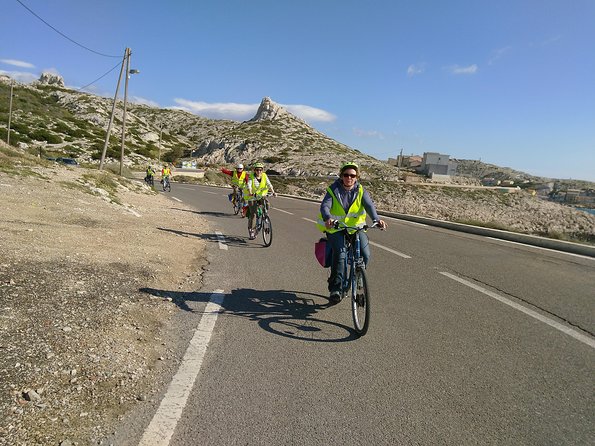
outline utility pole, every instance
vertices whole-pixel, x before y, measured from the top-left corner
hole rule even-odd
[[[10,141],[11,121],[12,110],[13,96],[13,91],[14,81],[12,78],[11,83],[10,93],[9,106],[8,129],[7,132],[7,145],[10,145]]]
[[[126,48],[127,54],[126,61],[127,59],[126,67],[126,71],[125,90],[124,97],[123,114],[122,125],[121,148],[120,167],[119,171],[119,175],[122,176],[123,170],[124,147],[125,139],[126,118],[127,104],[127,99],[128,81],[130,77],[130,57],[131,53],[129,48]]]
[[[161,150],[161,143],[162,137],[163,123],[160,123],[160,127],[159,142],[159,146],[158,144],[159,149],[158,160],[158,164],[160,164]]]
[[[126,60],[128,53],[129,49],[126,47],[124,57],[122,63],[118,81],[114,98],[113,103],[112,110],[107,130],[103,149],[100,162],[99,170],[102,170],[103,168],[106,155],[107,147],[108,146],[110,133],[114,118],[115,111],[117,99],[118,94],[124,68],[124,64]]]
[[[403,150],[401,147],[399,158],[398,156],[397,165],[397,180],[401,179],[400,178],[400,169],[402,161],[402,156]]]

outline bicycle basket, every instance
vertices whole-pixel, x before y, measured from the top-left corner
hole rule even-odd
[[[326,238],[320,238],[319,241],[315,242],[315,256],[317,260],[322,267],[327,268],[331,266],[332,256],[332,251],[331,247]]]

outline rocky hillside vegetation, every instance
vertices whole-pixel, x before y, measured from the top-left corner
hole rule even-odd
[[[379,208],[384,210],[486,226],[577,241],[595,242],[595,216],[566,206],[545,201],[522,191],[509,194],[497,190],[474,187],[484,177],[541,180],[508,168],[501,168],[476,161],[458,160],[462,183],[468,187],[440,187],[426,183],[408,184],[396,180],[396,168],[327,137],[281,107],[269,98],[264,98],[256,114],[251,120],[243,122],[207,119],[183,111],[128,104],[124,163],[131,169],[142,170],[149,163],[156,164],[158,160],[171,162],[189,156],[208,169],[207,182],[222,183],[228,179],[216,174],[219,166],[264,161],[268,172],[281,174],[275,178],[277,190],[319,198],[324,194],[325,185],[336,175],[339,166],[347,160],[361,164],[363,180],[372,193]],[[31,85],[15,84],[10,142],[23,151],[43,157],[70,156],[89,166],[97,166],[103,147],[113,100],[64,88],[61,81],[46,77]],[[119,161],[123,103],[118,101],[107,152],[108,161]],[[6,140],[10,79],[0,76],[0,138]],[[595,188],[593,183],[584,182],[583,188]]]

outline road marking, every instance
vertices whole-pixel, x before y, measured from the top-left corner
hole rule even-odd
[[[295,215],[294,214],[285,210],[277,208],[271,208],[274,209],[277,211],[291,215]]]
[[[200,370],[224,297],[223,290],[215,290],[205,308],[201,320],[185,353],[178,371],[172,380],[162,401],[150,424],[145,431],[138,446],[168,446],[177,424],[182,415],[183,410]]]
[[[392,249],[379,244],[371,241],[369,241],[369,244],[375,246],[379,248],[387,251],[399,256],[403,258],[409,259],[411,257],[405,254]]]
[[[179,189],[190,190],[194,191],[195,190],[194,188],[184,187],[178,187]]]
[[[302,217],[302,219],[307,221],[310,222],[317,224],[317,221],[312,220],[307,218]]]
[[[175,197],[171,197],[172,199],[178,201],[178,202],[182,202],[183,201]]]
[[[225,245],[225,238],[221,232],[217,231],[215,231],[215,233],[217,236],[218,241],[219,249],[224,250],[228,250],[228,247],[226,243]]]
[[[204,192],[206,193],[215,195],[219,195],[219,194],[218,192],[206,191]]]
[[[595,339],[545,316],[535,311],[525,307],[496,293],[490,291],[482,287],[447,272],[439,272],[441,274],[478,291],[528,315],[564,333],[595,349]]]
[[[544,250],[557,253],[564,254],[590,260],[595,260],[595,257],[590,257],[578,254],[561,251],[549,248],[542,247],[511,241],[488,236],[486,238],[494,240],[500,242],[515,244],[525,247]]]

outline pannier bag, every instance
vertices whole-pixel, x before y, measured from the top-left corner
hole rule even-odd
[[[315,244],[315,255],[317,260],[322,267],[327,268],[331,266],[332,256],[332,251],[331,247],[326,238],[320,238]]]

